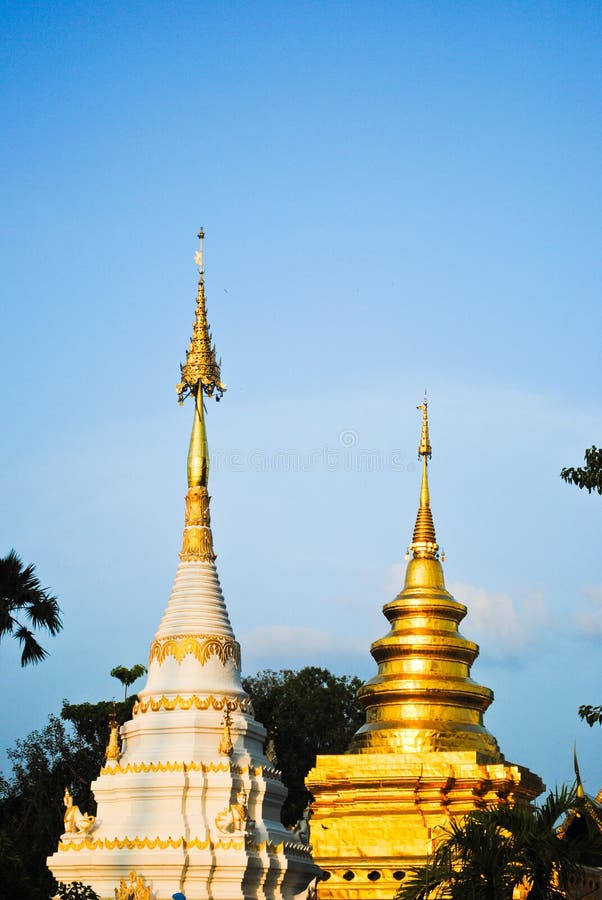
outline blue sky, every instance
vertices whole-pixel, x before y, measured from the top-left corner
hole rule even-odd
[[[602,10],[597,3],[36,3],[2,4],[2,317],[0,366],[3,411],[1,553],[14,546],[60,597],[66,625],[43,666],[21,672],[14,647],[3,641],[0,657],[5,699],[0,748],[40,726],[63,699],[92,700],[119,695],[110,668],[144,660],[170,591],[181,535],[190,408],[178,409],[174,387],[190,334],[197,282],[193,258],[200,223],[206,230],[206,278],[210,317],[229,389],[222,405],[209,407],[214,532],[219,570],[246,671],[316,664],[368,678],[374,670],[368,645],[387,630],[381,607],[399,591],[418,498],[418,403],[428,387],[434,452],[431,470],[432,504],[449,585],[470,610],[461,630],[482,647],[472,674],[497,695],[486,720],[508,758],[536,770],[550,786],[571,778],[572,742],[577,739],[585,785],[594,792],[602,783],[602,735],[576,719],[580,702],[601,702],[602,572],[599,549],[602,501],[561,483],[559,468],[580,462],[585,447],[601,442],[600,307]]]

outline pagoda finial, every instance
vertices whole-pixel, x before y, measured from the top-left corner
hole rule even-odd
[[[195,320],[193,326],[193,331],[186,357],[186,362],[180,366],[181,380],[176,387],[180,404],[191,394],[195,396],[200,391],[210,397],[215,393],[218,401],[227,388],[221,381],[221,361],[217,360],[216,353],[207,319],[204,283],[203,254],[204,231],[202,226],[199,233],[200,249],[195,254],[195,262],[199,267],[199,278]]]
[[[211,531],[208,487],[209,465],[209,451],[205,426],[204,395],[211,397],[215,394],[218,401],[227,388],[221,381],[220,363],[216,358],[215,349],[207,319],[204,283],[203,254],[204,231],[202,226],[199,233],[200,248],[195,254],[195,262],[199,267],[199,277],[195,321],[185,364],[181,366],[181,381],[176,387],[180,404],[191,394],[195,400],[194,418],[188,454],[187,473],[188,487],[183,542],[180,558],[186,561],[199,561],[212,562],[215,558]]]
[[[412,553],[414,558],[439,559],[439,545],[437,544],[434,524],[430,507],[430,498],[428,482],[428,461],[432,455],[432,448],[430,443],[428,421],[428,405],[425,391],[424,402],[416,408],[422,411],[422,425],[420,441],[418,449],[418,455],[423,461],[420,497],[420,503],[413,535],[413,539],[409,549]]]
[[[432,456],[432,449],[429,438],[428,415],[428,411],[427,394],[425,389],[425,393],[423,403],[416,408],[423,411],[421,437],[418,452],[419,458],[422,456],[426,456],[429,460]]]

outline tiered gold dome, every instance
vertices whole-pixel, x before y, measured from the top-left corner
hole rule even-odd
[[[483,725],[483,714],[493,700],[493,692],[470,679],[470,669],[479,652],[478,646],[460,633],[457,627],[468,611],[446,589],[430,504],[428,480],[428,460],[431,456],[426,399],[422,405],[423,419],[419,454],[423,465],[419,507],[410,550],[413,556],[408,565],[403,590],[382,610],[392,626],[388,634],[371,644],[371,652],[379,668],[378,673],[360,689],[359,697],[366,709],[367,722],[355,735],[350,750],[355,753],[416,752],[450,750],[477,750],[493,761],[502,758],[496,740]]]
[[[419,452],[423,464],[420,499],[403,590],[383,608],[391,627],[386,635],[372,644],[371,652],[378,665],[378,673],[360,688],[359,697],[366,709],[366,724],[357,731],[346,754],[318,756],[305,781],[314,798],[311,836],[314,858],[325,874],[318,885],[318,900],[391,900],[407,868],[425,862],[443,828],[472,810],[493,803],[528,803],[544,789],[539,777],[522,766],[505,761],[494,738],[483,725],[483,715],[493,700],[493,692],[470,679],[471,666],[478,654],[478,647],[457,630],[467,611],[447,590],[430,506],[428,470],[431,448],[425,399]]]

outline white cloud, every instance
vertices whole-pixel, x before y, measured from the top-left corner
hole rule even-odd
[[[521,657],[526,649],[538,636],[541,628],[550,622],[545,599],[541,592],[526,593],[519,601],[506,593],[493,591],[464,582],[452,582],[447,586],[451,593],[468,608],[467,617],[460,626],[464,634],[486,648],[487,659],[506,660]]]
[[[356,674],[366,678],[370,673],[369,640],[344,638],[334,634],[317,630],[286,625],[270,625],[255,629],[241,636],[241,643],[243,650],[243,668],[245,673],[265,668],[275,669],[286,668],[296,669],[310,665],[324,667],[338,674]]]
[[[577,610],[574,616],[574,623],[579,634],[587,638],[594,639],[598,639],[602,633],[602,586],[591,586],[583,589],[583,593],[589,602],[586,607]]]

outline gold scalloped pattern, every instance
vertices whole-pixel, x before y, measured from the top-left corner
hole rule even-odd
[[[230,660],[240,669],[241,655],[239,642],[231,638],[221,635],[191,634],[183,634],[181,635],[173,635],[166,639],[155,639],[150,647],[149,666],[155,660],[161,665],[168,656],[174,657],[179,664],[188,655],[193,655],[202,666],[213,656],[217,657],[224,666]]]
[[[261,765],[254,767],[234,765],[228,762],[218,763],[212,763],[192,762],[188,763],[178,762],[173,762],[160,763],[129,763],[124,766],[118,764],[101,767],[101,775],[108,775],[134,773],[159,773],[189,771],[197,771],[205,773],[216,772],[233,772],[241,775],[249,773],[254,776],[262,775],[263,768]]]
[[[254,715],[253,707],[250,698],[235,699],[224,697],[219,698],[212,695],[205,697],[194,695],[183,697],[179,694],[174,698],[169,698],[163,695],[159,698],[152,697],[138,701],[134,705],[132,712],[133,716],[150,711],[155,712],[163,709],[169,711],[177,709],[187,710],[193,708],[203,711],[212,708],[217,711],[224,710],[226,706],[231,711],[237,710]]]
[[[131,840],[127,835],[124,839],[114,838],[95,839],[88,837],[81,841],[59,842],[59,851],[66,852],[72,850],[77,852],[84,848],[91,850],[140,849],[177,849],[181,847],[186,850],[192,849],[231,850],[242,850],[245,846],[245,840],[221,840],[213,841],[209,840],[201,841],[198,837],[188,841],[183,838],[174,839],[170,838],[163,840],[158,837],[153,839],[136,837]],[[278,844],[266,841],[259,843],[247,842],[247,849],[259,852],[265,850],[271,855],[280,855],[287,849],[305,855],[310,855],[310,850],[308,846],[297,842],[285,841]]]
[[[158,837],[151,839],[147,837],[141,839],[137,837],[130,839],[127,835],[124,839],[114,838],[95,839],[89,838],[79,842],[60,842],[58,850],[66,852],[70,850],[79,851],[84,848],[91,850],[140,849],[177,849],[181,847],[185,849],[195,849],[204,850],[209,848],[227,850],[231,849],[240,850],[244,848],[244,841],[226,841],[220,840],[213,842],[209,840],[201,841],[197,838],[188,841],[183,838],[174,839],[170,838],[163,840]]]

